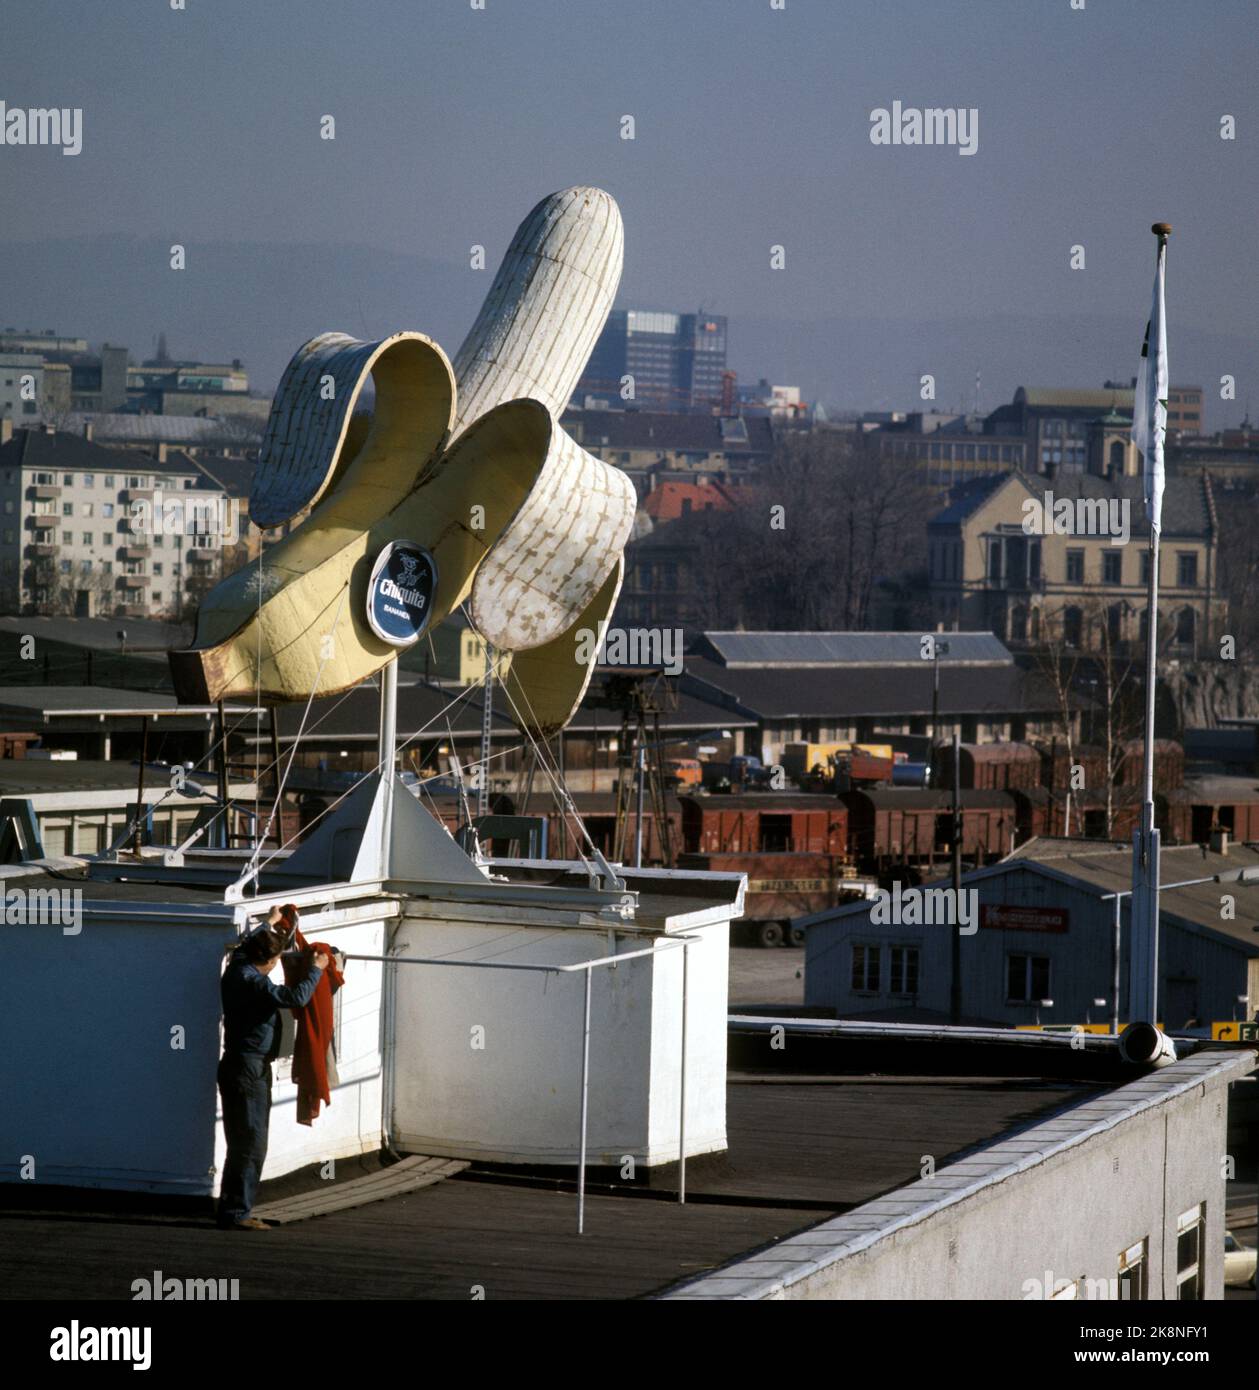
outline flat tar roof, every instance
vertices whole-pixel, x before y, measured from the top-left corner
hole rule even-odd
[[[1096,1087],[1034,1081],[734,1077],[727,1088],[729,1153],[687,1163],[687,1204],[677,1204],[670,1173],[655,1175],[652,1188],[632,1187],[611,1174],[592,1174],[587,1192],[585,1236],[575,1236],[576,1200],[570,1180],[501,1174],[478,1166],[433,1186],[381,1202],[274,1229],[256,1241],[226,1236],[212,1228],[207,1198],[203,1215],[174,1216],[117,1194],[92,1193],[77,1210],[71,1193],[27,1184],[0,1186],[0,1298],[127,1298],[136,1272],[160,1268],[166,1275],[198,1277],[228,1261],[242,1298],[446,1299],[466,1301],[474,1284],[496,1299],[603,1299],[647,1296],[917,1179],[924,1152],[941,1162],[1097,1093]],[[314,1174],[298,1174],[263,1186],[260,1201],[328,1185]],[[358,1176],[373,1160],[337,1164],[337,1181]]]

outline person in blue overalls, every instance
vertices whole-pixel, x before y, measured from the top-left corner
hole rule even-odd
[[[313,968],[301,983],[292,987],[276,985],[267,978],[279,962],[286,938],[275,928],[280,919],[279,908],[272,909],[268,924],[245,938],[233,953],[220,983],[224,1020],[224,1049],[217,1076],[222,1105],[227,1152],[217,1209],[217,1226],[232,1230],[267,1230],[267,1223],[250,1216],[267,1150],[272,1081],[271,1060],[277,1055],[280,1039],[278,1012],[282,1008],[303,1008],[309,1001],[329,960],[325,953],[313,956]]]

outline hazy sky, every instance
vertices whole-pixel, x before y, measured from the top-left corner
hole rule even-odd
[[[784,0],[608,0],[438,0],[189,0],[181,13],[164,0],[61,0],[49,5],[1,0],[0,101],[83,108],[83,153],[0,146],[0,321],[128,341],[139,359],[165,327],[177,352],[243,355],[262,385],[272,385],[297,326],[363,328],[317,318],[322,304],[361,303],[364,324],[433,331],[452,354],[519,219],[543,194],[573,183],[598,183],[619,199],[627,230],[621,303],[688,309],[702,304],[731,316],[732,361],[744,378],[802,379],[808,391],[841,405],[914,404],[918,372],[934,369],[951,391],[984,369],[986,409],[1026,378],[1049,385],[1078,363],[1078,384],[1134,369],[1153,265],[1152,220],[1173,222],[1168,288],[1173,379],[1213,384],[1227,370],[1239,375],[1239,403],[1217,416],[1225,424],[1254,387],[1259,209],[1259,7],[1251,0],[1062,0]],[[892,104],[978,108],[978,151],[872,145],[870,110]],[[136,275],[136,238],[161,275],[160,244],[185,243],[198,293]],[[353,251],[330,261],[355,283],[334,285],[275,271],[295,246]],[[407,298],[405,256],[444,268],[448,296]],[[253,274],[237,281],[223,244],[239,243]],[[471,244],[487,246],[489,270],[468,269]],[[336,116],[336,141],[318,138],[323,114]],[[1236,117],[1237,140],[1220,140],[1221,115]],[[772,244],[786,247],[786,270],[770,270]],[[1069,269],[1070,247],[1085,246],[1086,270]],[[622,115],[634,115],[636,139],[620,139]]]

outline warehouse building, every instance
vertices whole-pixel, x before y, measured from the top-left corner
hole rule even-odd
[[[880,735],[920,735],[960,730],[963,741],[982,743],[1062,733],[1063,705],[1043,678],[1017,667],[1009,650],[989,632],[744,632],[710,631],[700,634],[686,656],[681,690],[758,721],[760,740],[759,755],[768,766],[780,762],[787,743],[840,740],[887,741]],[[1069,714],[1077,733],[1083,700],[1072,694]]]
[[[1131,890],[1131,847],[1099,842],[1034,839],[999,863],[962,876],[967,931],[960,936],[962,1012],[967,1020],[1008,1026],[1110,1022],[1117,998],[1124,1023],[1128,996],[1129,898],[1122,898],[1119,961],[1115,952],[1115,902],[1104,895]],[[1193,846],[1163,848],[1162,882],[1207,881],[1161,893],[1159,1000],[1163,1023],[1174,1030],[1254,1017],[1259,1000],[1259,935],[1252,929],[1259,912],[1259,885],[1237,881],[1240,871],[1259,870],[1259,848],[1220,843],[1223,853]],[[947,1017],[950,1003],[952,929],[937,914],[925,925],[926,905],[943,905],[943,898],[916,897],[903,891],[899,896],[833,909],[806,919],[805,997],[807,1005],[834,1010],[838,1016],[911,1020]],[[946,879],[928,888],[948,888]]]
[[[124,762],[25,759],[0,759],[0,863],[103,853],[136,823],[137,793],[142,795],[139,823],[143,837],[154,844],[176,846],[192,834],[199,813],[217,805],[214,775],[188,773],[186,783],[177,791],[171,785],[171,768],[152,764],[145,769],[145,785],[141,791],[138,767]],[[229,783],[229,796],[247,808],[253,801],[256,784],[234,776]]]

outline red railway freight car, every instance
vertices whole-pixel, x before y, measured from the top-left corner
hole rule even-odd
[[[1185,763],[1183,746],[1175,740],[1160,739],[1155,741],[1154,754],[1154,791],[1169,792],[1179,788],[1184,784]],[[1123,756],[1117,771],[1116,780],[1120,785],[1140,787],[1144,786],[1144,745],[1142,740],[1132,740],[1123,745]]]
[[[1010,793],[1016,808],[1017,844],[1035,836],[1080,838],[1098,840],[1129,841],[1134,828],[1140,825],[1141,809],[1139,790],[1131,787],[1114,787],[1108,812],[1105,788],[1080,790],[1071,794],[1069,810],[1067,793],[1062,790],[1051,792],[1044,788],[1018,789]]]
[[[819,853],[845,857],[849,851],[848,812],[842,801],[833,795],[772,793],[681,797],[682,842],[687,853]]]
[[[1052,790],[1066,790],[1071,784],[1072,770],[1075,765],[1083,768],[1085,786],[1093,787],[1104,786],[1108,779],[1104,748],[1091,745],[1075,744],[1069,755],[1065,740],[1058,739],[1040,748],[1041,768],[1040,784]]]
[[[960,784],[963,789],[988,790],[1008,790],[1033,788],[1041,785],[1041,759],[1037,750],[1029,744],[1020,742],[998,742],[986,744],[961,744],[959,752]],[[953,785],[953,752],[951,746],[938,744],[933,751],[932,766],[932,787],[950,789]]]
[[[879,874],[904,864],[930,868],[948,857],[952,831],[952,794],[935,790],[879,789],[844,793],[842,798],[849,810],[850,852],[860,871]],[[962,857],[973,864],[988,864],[1005,856],[1017,841],[1016,804],[1011,794],[999,791],[963,790],[960,795],[962,818]]]
[[[1207,844],[1215,830],[1225,831],[1233,842],[1259,842],[1259,784],[1251,777],[1221,775],[1188,779],[1183,788],[1156,795],[1159,823],[1169,844]]]
[[[743,918],[731,925],[731,944],[769,946],[783,944],[798,946],[804,945],[804,928],[796,925],[796,919],[866,895],[867,885],[856,879],[846,856],[821,853],[770,852],[766,853],[688,853],[680,857],[679,868],[746,873],[747,879]]]

